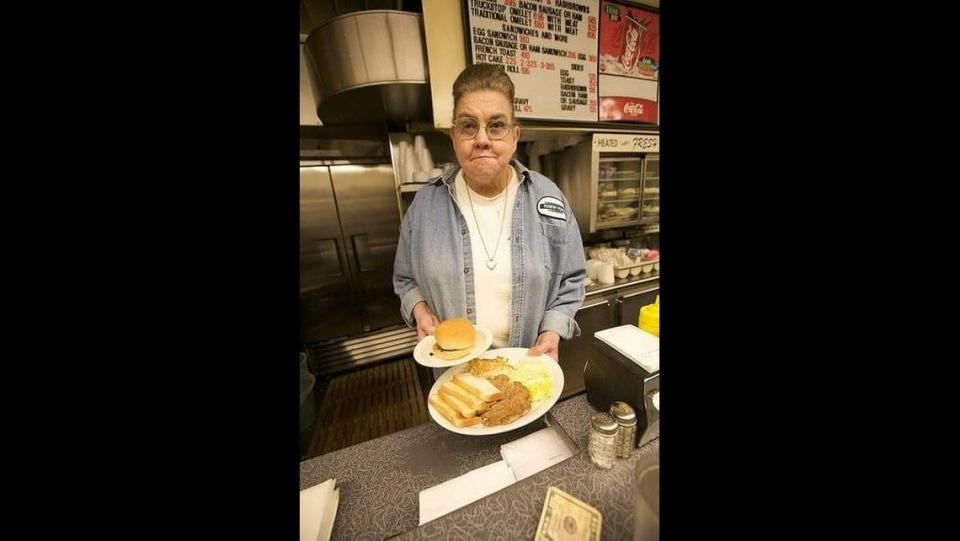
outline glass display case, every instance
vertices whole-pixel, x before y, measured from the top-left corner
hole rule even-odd
[[[659,155],[648,155],[643,161],[642,190],[640,218],[640,223],[650,229],[659,229],[660,197]]]
[[[596,224],[597,228],[616,227],[626,225],[634,225],[639,223],[641,204],[643,159],[638,157],[624,157],[613,156],[600,158],[598,173],[598,193],[596,215]]]
[[[659,231],[659,134],[632,134],[596,134],[581,143],[567,149],[550,163],[548,176],[552,175],[572,206],[583,235],[606,229],[642,226],[645,230]]]

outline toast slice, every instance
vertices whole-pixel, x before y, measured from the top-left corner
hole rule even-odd
[[[469,392],[464,388],[451,382],[447,382],[442,384],[440,388],[445,394],[453,397],[459,400],[479,414],[488,410],[493,404],[485,402]]]
[[[466,418],[461,415],[437,395],[430,395],[429,402],[445,418],[455,426],[459,428],[471,426],[481,423],[481,418],[477,416]]]
[[[441,399],[465,418],[476,416],[478,412],[476,408],[472,407],[463,401],[448,393],[442,388],[439,391],[439,395]]]
[[[487,379],[467,373],[459,373],[454,376],[454,382],[461,387],[482,401],[487,402],[498,400],[503,398],[503,393]]]

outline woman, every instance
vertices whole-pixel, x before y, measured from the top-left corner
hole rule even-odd
[[[453,84],[454,122],[450,133],[459,167],[450,168],[443,176],[420,189],[403,219],[394,270],[394,292],[400,297],[403,316],[408,325],[416,326],[418,341],[430,333],[441,320],[464,316],[493,332],[493,347],[531,347],[530,355],[546,354],[558,361],[559,339],[569,339],[581,332],[573,317],[584,299],[585,262],[581,238],[576,220],[563,194],[551,180],[513,160],[520,132],[513,115],[514,86],[505,72],[495,65],[474,64],[461,73]]]

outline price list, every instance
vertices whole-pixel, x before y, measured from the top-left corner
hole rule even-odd
[[[473,63],[501,64],[515,84],[515,114],[520,118],[586,121],[598,121],[598,28],[599,0],[465,0],[469,26],[469,48]]]

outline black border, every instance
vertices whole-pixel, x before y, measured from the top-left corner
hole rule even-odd
[[[896,519],[889,503],[911,499],[898,485],[901,465],[925,462],[905,457],[919,451],[916,408],[896,405],[900,396],[932,360],[918,351],[933,332],[915,330],[916,323],[894,319],[902,306],[922,321],[926,312],[913,304],[924,273],[879,270],[876,263],[893,247],[915,244],[892,230],[901,223],[891,208],[911,197],[894,195],[902,152],[883,142],[913,126],[891,124],[890,97],[877,89],[888,65],[907,65],[888,49],[878,52],[887,13],[837,8],[817,14],[791,4],[770,4],[758,9],[744,4],[704,3],[692,9],[677,2],[665,2],[661,11],[662,44],[661,171],[661,247],[664,263],[661,279],[661,352],[666,360],[661,390],[667,396],[661,418],[661,519],[663,538],[816,539],[835,526],[862,538],[868,530],[888,530]],[[922,162],[933,153],[925,149],[909,155]],[[811,266],[809,256],[829,264]]]
[[[56,156],[35,163],[70,172],[43,184],[81,187],[82,197],[46,194],[41,200],[61,199],[81,215],[38,241],[38,246],[78,244],[75,255],[56,249],[56,279],[44,285],[59,292],[56,302],[34,301],[56,324],[32,355],[46,372],[35,381],[56,381],[68,388],[65,394],[46,388],[36,397],[54,410],[35,424],[54,436],[49,444],[25,438],[28,449],[45,447],[55,455],[33,471],[29,485],[67,495],[50,509],[75,530],[96,521],[98,532],[125,531],[128,537],[296,539],[298,525],[298,231],[299,39],[297,6],[245,10],[198,3],[187,12],[132,5],[91,22],[70,19],[78,34],[65,37],[70,49],[36,61],[39,66],[60,55],[57,88],[70,90],[48,104],[58,104]],[[103,50],[82,50],[86,39],[103,39]],[[66,74],[69,62],[79,62],[77,73]]]

